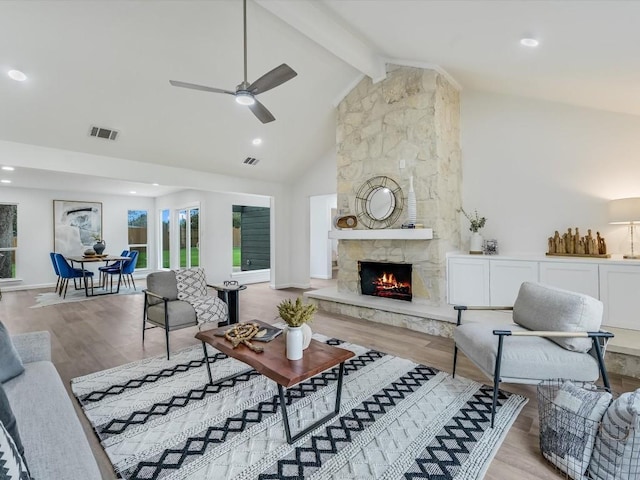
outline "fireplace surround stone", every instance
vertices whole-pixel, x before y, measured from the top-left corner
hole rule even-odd
[[[337,313],[369,319],[448,336],[451,328],[444,324],[439,332],[426,325],[428,318],[438,323],[450,323],[439,313],[426,317],[422,314],[414,315],[387,309],[381,314],[375,306],[360,306],[358,301],[348,302],[347,298],[355,299],[360,295],[358,261],[363,258],[384,262],[409,263],[413,265],[412,286],[413,302],[417,314],[421,311],[441,312],[446,306],[445,292],[446,252],[460,250],[459,210],[461,205],[460,110],[459,93],[444,75],[432,70],[401,66],[387,65],[387,78],[375,84],[368,78],[363,79],[340,103],[337,110],[337,187],[339,215],[354,214],[357,191],[367,179],[377,175],[385,175],[400,183],[406,198],[412,175],[416,200],[417,222],[433,229],[433,240],[338,240],[338,255],[337,300],[333,304],[326,298],[318,301],[321,308]],[[399,228],[407,219],[408,212],[403,212],[392,228]],[[391,313],[400,317],[390,320]]]

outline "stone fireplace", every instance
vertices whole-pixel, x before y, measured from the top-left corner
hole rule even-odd
[[[384,262],[358,261],[358,266],[360,282],[360,290],[363,295],[368,295],[399,300],[411,301],[412,297],[412,264]]]
[[[460,250],[459,212],[461,204],[461,167],[459,137],[459,93],[444,76],[433,70],[388,65],[388,77],[375,85],[366,77],[339,103],[337,117],[337,166],[338,210],[341,215],[356,214],[356,194],[363,183],[375,176],[384,175],[400,183],[406,200],[412,176],[416,199],[417,222],[433,230],[433,239],[339,239],[337,290],[331,299],[310,294],[324,310],[443,335],[451,335],[449,314],[443,315],[444,310],[452,310],[446,304],[445,292],[446,252]],[[361,259],[388,263],[411,264],[411,303],[360,295],[359,263]],[[404,210],[391,229],[399,229],[408,217]],[[360,223],[355,229],[365,229]]]

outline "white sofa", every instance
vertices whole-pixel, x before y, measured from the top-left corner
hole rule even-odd
[[[3,386],[16,419],[20,435],[25,451],[25,456],[32,478],[39,480],[98,480],[102,478],[96,461],[70,398],[60,377],[51,360],[50,332],[43,331],[11,336],[13,343],[24,364],[25,372],[4,383]]]

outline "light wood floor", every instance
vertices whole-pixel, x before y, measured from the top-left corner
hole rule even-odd
[[[164,331],[159,329],[148,330],[144,347],[141,342],[142,295],[110,296],[88,301],[31,309],[37,293],[44,290],[4,292],[0,305],[0,317],[11,333],[48,330],[52,337],[53,360],[70,393],[69,383],[72,378],[165,352]],[[314,331],[346,340],[451,372],[453,344],[451,340],[352,318],[330,315],[319,312],[311,326]],[[498,479],[559,479],[563,477],[546,463],[539,454],[537,405],[534,386],[504,385],[503,389],[526,396],[530,400],[514,424],[492,463],[485,478],[489,480]],[[271,321],[277,317],[276,305],[284,298],[294,298],[302,292],[296,289],[272,290],[265,284],[250,285],[240,295],[240,310],[241,322],[256,318]],[[75,400],[72,399],[105,479],[115,478],[112,468],[96,437]],[[194,338],[197,327],[171,332],[171,351],[199,343]],[[618,392],[630,391],[640,387],[640,380],[611,374],[612,386]],[[487,383],[487,379],[462,356],[459,361],[458,374]],[[330,285],[324,281],[314,281],[314,287],[320,288]]]

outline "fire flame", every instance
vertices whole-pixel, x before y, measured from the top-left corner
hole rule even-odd
[[[409,283],[402,283],[397,280],[394,274],[385,272],[374,282],[376,286],[380,289],[395,289],[403,287],[409,287]]]

